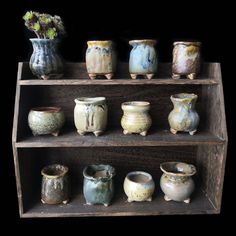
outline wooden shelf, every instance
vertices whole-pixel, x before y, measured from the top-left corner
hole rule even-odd
[[[81,137],[75,130],[66,131],[61,134],[57,137],[51,136],[53,135],[37,136],[35,137],[31,135],[22,139],[16,143],[16,147],[92,147],[121,146],[127,147],[132,146],[175,146],[182,145],[180,146],[191,145],[210,145],[223,144],[225,141],[212,134],[208,132],[199,132],[192,136],[187,133],[180,133],[176,135],[171,134],[168,130],[162,130],[152,131],[145,137],[136,134],[128,135],[124,135],[121,129],[111,130],[106,131],[102,136],[96,137],[92,134],[87,134]]]

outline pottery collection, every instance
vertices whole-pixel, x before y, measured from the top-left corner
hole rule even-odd
[[[28,124],[34,136],[40,135],[51,134],[54,136],[58,136],[61,129],[65,122],[65,118],[64,113],[60,107],[38,107],[36,108],[32,108],[29,113],[28,116]]]
[[[199,42],[175,42],[174,45],[173,51],[172,72],[172,78],[174,79],[178,79],[183,75],[190,79],[195,79],[199,71],[200,67],[200,47],[201,43]]]
[[[98,97],[90,98],[86,97],[83,97],[75,99],[75,103],[76,103],[74,110],[74,121],[77,131],[80,135],[84,135],[84,134],[89,132],[93,132],[95,136],[98,136],[102,134],[105,130],[107,125],[107,121],[108,111],[106,103],[106,98],[104,97]]]
[[[124,181],[124,189],[126,196],[127,194],[128,200],[126,201],[130,202],[137,201],[137,202],[146,201],[152,201],[152,195],[154,191],[155,187],[155,184],[153,180],[151,175],[145,172],[141,171],[136,171],[128,173]]]
[[[50,165],[43,168],[41,172],[42,176],[41,197],[41,199],[42,203],[51,204],[58,204],[62,203],[64,204],[68,203],[69,199],[69,195],[70,187],[68,175],[68,167],[62,165],[54,164],[55,165]]]
[[[83,191],[87,206],[88,205],[101,204],[105,206],[109,206],[113,197],[114,193],[114,187],[113,178],[115,175],[115,170],[112,166],[108,165],[104,165],[100,164],[101,165],[91,165],[84,168],[83,174],[84,178]]]
[[[34,38],[29,40],[32,42],[33,48],[33,52],[30,59],[29,65],[32,72],[35,75],[39,78],[46,80],[49,79],[58,79],[62,77],[63,75],[63,62],[58,52],[58,43],[59,43],[58,39],[42,39]]]
[[[160,167],[163,172],[163,174],[160,180],[160,184],[161,188],[165,195],[164,198],[167,202],[168,201],[172,200],[180,202],[190,203],[190,196],[194,190],[195,185],[193,179],[190,177],[192,176],[196,173],[196,169],[194,165],[178,162],[167,162],[162,164],[161,165]]]
[[[133,47],[130,53],[129,64],[129,72],[131,76],[132,79],[136,79],[137,76],[140,75],[146,76],[148,79],[152,79],[152,78],[157,71],[157,55],[156,51],[154,47],[156,44],[156,40],[144,39],[146,40],[135,40],[129,41],[129,44]]]
[[[171,133],[176,134],[178,131],[189,132],[190,135],[194,135],[196,133],[199,122],[199,116],[195,109],[195,104],[197,100],[198,96],[194,94],[182,93],[174,95],[171,96],[171,100],[174,106],[174,108],[170,113],[168,117],[170,128]]]
[[[150,104],[149,102],[141,101],[133,101],[129,102],[126,102],[122,103],[122,109],[124,113],[121,120],[121,125],[123,129],[123,132],[126,136],[126,134],[137,133],[143,136],[146,136],[148,131],[151,126],[152,122],[151,118],[148,112],[149,112],[150,108]]]
[[[116,67],[116,54],[113,46],[113,42],[111,41],[87,41],[88,47],[86,51],[86,65],[88,74],[90,78],[90,79],[94,79],[99,75],[104,75],[107,79],[111,79],[113,77]]]

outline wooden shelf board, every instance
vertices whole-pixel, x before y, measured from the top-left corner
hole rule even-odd
[[[168,130],[156,130],[151,131],[146,137],[136,134],[128,135],[124,135],[121,129],[110,130],[106,131],[102,136],[96,137],[91,133],[81,136],[77,133],[75,129],[62,132],[57,138],[51,135],[37,136],[35,137],[30,134],[22,139],[16,143],[16,147],[95,147],[118,146],[125,146],[129,147],[136,146],[170,146],[183,145],[181,146],[190,145],[208,145],[223,144],[225,141],[210,133],[205,131],[199,132],[192,136],[187,133],[180,133],[176,135],[171,134]]]

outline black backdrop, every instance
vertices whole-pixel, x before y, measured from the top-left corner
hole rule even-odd
[[[18,61],[29,60],[32,49],[28,39],[33,36],[25,27],[21,16],[28,10],[33,10],[60,15],[64,21],[68,35],[64,40],[61,47],[61,52],[64,58],[69,61],[83,61],[87,40],[96,39],[111,39],[115,41],[120,60],[128,60],[129,48],[128,43],[129,39],[144,38],[154,38],[158,40],[157,48],[158,48],[160,61],[171,61],[172,46],[173,40],[186,39],[194,39],[203,42],[202,54],[205,61],[222,62],[222,69],[226,103],[228,127],[229,133],[233,128],[232,112],[228,111],[233,101],[230,101],[230,87],[233,77],[233,73],[229,66],[229,56],[235,52],[233,40],[230,33],[233,28],[233,16],[230,10],[231,6],[224,6],[213,1],[207,6],[205,2],[191,1],[173,3],[165,1],[108,1],[96,1],[56,0],[8,0],[8,7],[3,9],[2,13],[8,34],[4,39],[7,43],[6,65],[11,67],[2,67],[2,72],[7,71],[7,75],[2,78],[4,93],[2,101],[1,124],[1,160],[0,171],[2,183],[1,195],[4,212],[3,217],[8,221],[19,226],[27,227],[31,225],[39,227],[40,223],[44,226],[51,225],[52,220],[19,220],[18,211],[11,144],[11,135],[17,66]],[[195,230],[203,230],[205,225],[211,228],[219,227],[224,222],[228,223],[226,219],[228,212],[234,208],[233,198],[230,194],[232,183],[232,151],[229,147],[224,188],[222,212],[219,216],[138,217],[121,218],[63,219],[54,219],[54,222],[60,222],[61,228],[70,226],[78,221],[78,227],[83,226],[88,227],[94,224],[105,228],[109,225],[119,226],[125,222],[129,224],[131,229],[140,225],[156,228],[156,233],[164,223],[185,222],[197,224],[201,223],[201,227],[193,226]],[[168,227],[168,230],[175,229],[175,227]],[[123,228],[118,226],[117,231]]]

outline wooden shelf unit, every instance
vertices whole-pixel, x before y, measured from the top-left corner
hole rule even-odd
[[[140,78],[134,81],[128,76],[128,63],[120,63],[115,77],[111,80],[107,80],[101,77],[95,80],[89,80],[84,63],[67,63],[63,80],[39,80],[32,75],[29,69],[28,63],[19,63],[17,84],[13,133],[13,149],[20,217],[63,217],[148,215],[175,214],[212,214],[220,212],[227,146],[227,135],[220,65],[219,63],[204,63],[199,78],[195,80],[180,79],[176,80],[171,79],[171,63],[159,63],[157,77],[151,80]],[[196,189],[190,204],[171,202],[165,202],[159,186],[159,181],[161,174],[159,164],[166,161],[183,161],[195,164],[198,172],[194,179],[196,183]],[[83,181],[82,170],[86,165],[99,163],[110,164],[116,168],[115,187],[116,192],[112,205],[107,208],[103,206],[86,206],[82,191]],[[109,112],[107,131],[100,138],[90,134],[83,136],[77,135],[73,120],[74,98],[84,96],[92,97],[97,96],[106,96]],[[72,185],[71,202],[67,205],[43,205],[40,201],[41,179],[40,171],[44,166],[53,163],[59,163],[67,165],[70,170]],[[173,106],[170,100],[170,95],[183,92],[195,93],[199,96],[196,106],[200,116],[200,125],[197,133],[193,136],[183,133],[172,135],[169,130],[167,117]],[[122,114],[121,103],[133,100],[145,100],[151,103],[151,115],[154,122],[148,136],[144,137],[137,135],[123,135],[120,125],[120,121]],[[54,137],[49,135],[33,137],[27,123],[27,118],[30,108],[39,106],[61,106],[66,116],[66,123],[59,137]],[[127,173],[133,170],[142,170],[151,173],[156,184],[156,191],[152,202],[134,203],[127,203],[123,188],[123,181]]]

